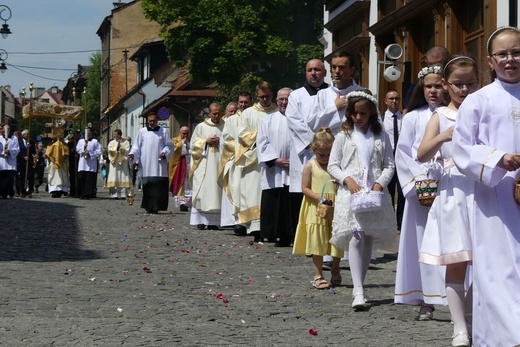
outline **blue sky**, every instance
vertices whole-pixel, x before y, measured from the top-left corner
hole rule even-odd
[[[93,52],[89,52],[61,54],[41,54],[45,52],[56,52],[99,51],[101,46],[100,40],[96,33],[104,18],[110,15],[115,0],[0,0],[0,5],[8,5],[12,12],[12,18],[7,22],[12,33],[7,39],[0,38],[0,49],[4,49],[9,54],[6,63],[8,70],[0,76],[0,85],[10,85],[12,93],[17,96],[24,86],[28,92],[30,82],[34,82],[34,87],[43,87],[47,89],[55,85],[61,89],[66,85],[66,81],[77,68],[78,64],[89,65],[89,58]],[[64,70],[49,70],[30,68],[39,67]],[[5,17],[7,10],[1,15]]]

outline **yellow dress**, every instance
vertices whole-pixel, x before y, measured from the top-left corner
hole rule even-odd
[[[330,244],[329,242],[332,232],[332,228],[331,221],[320,217],[316,216],[318,201],[304,196],[301,207],[299,216],[299,220],[293,247],[293,254],[312,255],[318,255],[322,256],[331,254],[334,257],[343,257],[344,251]],[[332,178],[327,171],[323,170],[314,158],[310,162],[312,166],[311,171],[311,190],[316,193],[320,194],[325,183]],[[327,185],[324,194],[325,198],[334,201],[335,199],[335,185],[331,183]]]

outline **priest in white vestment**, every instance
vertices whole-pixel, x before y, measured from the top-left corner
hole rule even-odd
[[[0,130],[2,134],[0,137],[0,199],[14,196],[14,190],[13,188],[16,170],[16,159],[20,150],[18,141],[16,137],[9,137],[10,133],[10,127],[7,125],[0,124]]]
[[[235,155],[235,165],[241,169],[241,175],[239,183],[239,210],[237,215],[238,223],[243,223],[247,225],[247,234],[253,234],[256,241],[260,241],[260,207],[262,190],[260,181],[260,168],[258,164],[257,147],[257,133],[263,119],[268,115],[277,111],[277,107],[271,104],[273,93],[271,84],[264,81],[257,85],[256,90],[258,102],[251,107],[243,111],[239,121],[238,128],[239,135]]]
[[[294,206],[291,212],[291,220],[295,227],[298,223],[300,207],[303,199],[302,186],[302,180],[303,168],[308,161],[314,156],[309,147],[314,137],[315,132],[309,127],[308,122],[313,105],[313,100],[316,96],[319,90],[326,89],[329,85],[323,81],[326,75],[325,67],[322,61],[318,59],[312,59],[306,65],[306,81],[304,86],[291,92],[285,114],[290,133],[291,138],[289,175],[290,179],[289,191],[291,194],[291,206]]]
[[[217,184],[218,176],[218,169],[221,155],[220,140],[225,121],[221,120],[221,106],[216,103],[212,103],[209,107],[209,117],[197,125],[193,133],[190,144],[192,154],[190,172],[190,179],[192,182],[192,207],[190,219],[190,225],[197,225],[198,230],[204,230],[206,227],[210,230],[217,230],[220,223],[220,216],[222,193],[222,188]]]
[[[334,136],[337,134],[341,125],[345,120],[345,113],[347,102],[345,98],[346,94],[356,90],[360,90],[365,89],[358,85],[351,76],[355,71],[354,59],[350,53],[343,51],[339,51],[334,54],[331,61],[331,71],[332,85],[325,89],[319,90],[313,101],[313,106],[307,122],[309,127],[316,133],[321,127],[326,126],[330,128]]]
[[[218,181],[223,190],[222,196],[221,215],[220,226],[234,226],[234,231],[237,236],[245,236],[247,233],[246,224],[238,224],[237,217],[239,209],[240,196],[239,192],[241,173],[241,167],[235,165],[234,161],[238,135],[238,125],[242,112],[253,105],[252,98],[248,92],[241,92],[238,97],[238,108],[237,112],[226,119],[221,138],[221,150],[222,154],[219,166]]]
[[[149,213],[157,214],[160,211],[166,211],[168,208],[168,161],[173,151],[174,145],[167,131],[158,125],[158,116],[154,113],[147,114],[147,126],[139,130],[136,140],[131,149],[129,156],[130,160],[136,160],[139,164],[139,169],[143,193],[143,198],[141,206]]]
[[[293,91],[289,88],[282,88],[278,92],[276,101],[279,111],[270,114],[263,119],[259,129],[257,138],[258,156],[261,172],[261,183],[262,189],[260,219],[260,239],[267,239],[272,242],[278,240],[274,247],[289,247],[293,241],[296,227],[290,217],[293,207],[291,203],[289,190],[290,148],[291,139],[285,115],[289,94]]]
[[[128,156],[130,149],[130,145],[128,141],[122,138],[122,132],[120,129],[116,129],[113,134],[113,140],[109,142],[108,147],[109,169],[106,184],[107,188],[109,188],[111,197],[117,199],[126,197],[127,192],[126,190],[130,188],[130,176]]]

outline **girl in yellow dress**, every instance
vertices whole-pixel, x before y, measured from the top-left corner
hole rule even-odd
[[[327,167],[334,138],[329,127],[321,127],[315,135],[310,149],[315,153],[315,158],[311,160],[305,165],[302,175],[302,190],[304,197],[301,207],[293,249],[293,254],[312,255],[314,270],[314,279],[312,283],[316,289],[326,289],[333,285],[341,285],[340,260],[344,253],[342,250],[328,243],[332,233],[332,215],[328,218],[323,218],[316,215],[318,204],[322,196],[322,190],[324,186],[323,198],[330,204],[334,204],[336,187],[335,183],[326,183],[333,178],[327,173]],[[323,263],[323,256],[331,254],[333,258],[332,272],[331,283],[324,278],[322,269]]]

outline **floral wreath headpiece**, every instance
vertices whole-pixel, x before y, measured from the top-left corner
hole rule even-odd
[[[434,65],[432,66],[428,66],[421,69],[418,74],[418,78],[421,79],[425,77],[426,75],[431,74],[442,74],[442,67],[438,65]]]
[[[346,98],[347,104],[351,98],[363,98],[368,100],[372,102],[376,107],[377,109],[378,105],[378,102],[376,98],[370,94],[367,93],[362,91],[355,91],[351,92],[346,95]]]

